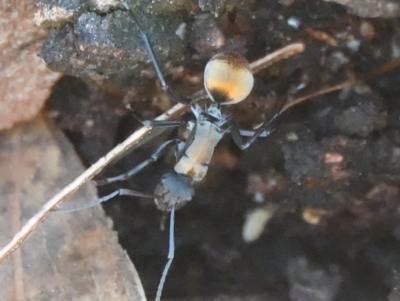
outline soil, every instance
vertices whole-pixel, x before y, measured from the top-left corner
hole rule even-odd
[[[276,104],[340,83],[350,78],[371,78],[347,89],[313,98],[293,107],[282,115],[274,133],[265,138],[260,138],[248,149],[241,152],[227,135],[218,146],[206,177],[196,188],[195,199],[176,212],[175,232],[176,246],[175,258],[165,285],[163,298],[189,300],[195,297],[213,297],[224,295],[240,297],[269,295],[281,300],[399,300],[400,246],[400,85],[400,70],[377,71],[379,67],[389,63],[400,54],[400,26],[396,19],[366,19],[349,14],[343,6],[323,1],[248,1],[240,7],[203,5],[215,8],[212,14],[194,6],[172,14],[186,23],[185,47],[171,52],[184,51],[179,61],[164,55],[161,61],[167,80],[179,93],[190,95],[201,88],[202,68],[212,54],[222,50],[240,52],[251,61],[290,43],[303,42],[306,46],[304,53],[291,57],[258,74],[254,90],[247,100],[223,111],[231,114],[245,128],[252,128],[271,116]],[[74,68],[68,65],[67,74],[58,82],[47,105],[48,111],[60,127],[64,129],[84,162],[90,165],[141,125],[124,106],[129,102],[135,113],[150,120],[174,104],[163,93],[149,64],[143,64],[132,72],[122,71],[124,76],[113,76],[113,69],[102,60],[102,68],[111,74],[99,73],[93,68],[75,73]],[[121,243],[136,266],[149,298],[153,300],[168,251],[168,231],[159,231],[163,213],[156,210],[152,200],[121,197],[105,203],[104,208],[113,221]],[[99,187],[99,194],[103,195],[121,187],[151,193],[162,174],[172,169],[175,155],[171,152],[133,178],[122,183]],[[99,178],[120,174],[146,159],[166,139],[184,135],[182,130],[172,130],[128,154],[107,169]],[[242,232],[247,214],[258,209],[272,208],[277,208],[258,239],[250,243],[243,239]],[[160,33],[157,40],[169,37]],[[153,31],[162,26],[148,28]],[[154,22],[162,23],[161,17]]]

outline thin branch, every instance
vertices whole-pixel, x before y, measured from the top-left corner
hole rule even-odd
[[[292,107],[312,98],[330,93],[360,84],[364,83],[380,75],[391,71],[400,68],[400,58],[396,58],[392,60],[373,71],[365,74],[357,75],[357,76],[344,81],[340,83],[311,93],[301,97],[299,97],[285,105],[280,112],[280,114]]]
[[[284,106],[280,112],[281,113],[282,113],[292,107],[312,98],[330,93],[339,90],[347,88],[353,86],[357,83],[359,82],[359,81],[351,79],[343,82],[339,84],[322,89],[317,91],[298,98],[288,103]]]
[[[0,250],[0,264],[6,260],[10,255],[14,251],[18,248],[47,217],[51,213],[52,209],[69,197],[84,184],[98,174],[108,165],[127,150],[136,148],[163,131],[162,129],[154,129],[150,127],[142,127],[100,159],[45,204],[15,235],[6,246]],[[280,60],[298,53],[304,51],[304,45],[300,43],[296,43],[287,46],[250,64],[253,72],[255,73]],[[181,104],[177,104],[165,113],[155,119],[157,120],[168,120],[178,117],[187,111],[188,107]],[[191,97],[194,102],[205,97],[204,90],[200,90]]]
[[[58,205],[72,194],[84,184],[98,174],[109,164],[122,154],[129,149],[133,149],[138,147],[150,139],[163,132],[163,129],[154,129],[150,127],[142,127],[100,159],[88,169],[46,203],[15,235],[6,246],[0,250],[0,264],[6,260],[10,255],[14,251],[23,243],[38,226],[51,212],[54,207]],[[400,59],[395,59],[369,74],[360,76],[358,80],[351,79],[330,87],[318,91],[297,99],[287,104],[281,111],[281,113],[287,110],[293,106],[301,103],[311,98],[352,86],[358,83],[364,82],[378,75],[400,67]],[[304,49],[304,45],[300,43],[296,43],[287,46],[250,64],[253,74],[286,57],[302,52]],[[188,107],[181,104],[177,104],[165,113],[159,116],[156,120],[169,120],[178,117],[187,111]],[[206,98],[206,94],[204,90],[200,90],[191,97],[194,102]]]
[[[293,43],[282,48],[255,61],[251,63],[250,62],[250,67],[253,73],[256,73],[276,63],[277,62],[294,55],[300,53],[304,51],[305,47],[303,43]]]

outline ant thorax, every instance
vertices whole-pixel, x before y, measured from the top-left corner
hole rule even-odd
[[[191,106],[191,110],[196,119],[196,122],[189,122],[188,127],[188,131],[192,131],[195,125],[199,123],[211,123],[216,126],[215,127],[216,130],[222,131],[221,126],[225,124],[227,120],[227,116],[222,113],[220,108],[221,104],[213,102],[210,106],[203,109],[198,105],[196,104]]]
[[[217,105],[213,104],[205,111],[203,110],[197,105],[192,106],[192,112],[196,118],[196,122],[189,122],[188,125],[192,139],[187,142],[188,143],[182,155],[174,167],[175,172],[186,176],[194,182],[201,181],[205,176],[216,146],[225,133],[226,132],[219,127],[223,121],[222,115]]]

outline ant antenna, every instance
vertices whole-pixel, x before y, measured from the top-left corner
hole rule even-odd
[[[154,69],[163,89],[167,94],[172,99],[177,102],[186,105],[190,105],[192,100],[186,97],[183,97],[177,93],[172,90],[167,83],[162,73],[150,42],[147,35],[142,28],[138,20],[128,5],[125,0],[119,0],[120,2],[130,14],[138,29],[141,37],[144,43]]]
[[[155,301],[160,301],[163,289],[168,272],[174,258],[175,248],[174,232],[175,212],[175,207],[172,207],[171,211],[170,212],[170,218],[169,239],[169,245],[168,260],[163,271],[157,290],[156,297]]]
[[[120,1],[123,5],[127,11],[129,11],[130,14],[137,26],[138,26],[140,35],[144,42],[152,62],[154,62],[154,68],[156,72],[158,77],[160,80],[163,87],[167,85],[162,74],[150,43],[147,36],[143,30],[135,15],[132,12],[129,6],[126,2],[125,0],[120,0]]]

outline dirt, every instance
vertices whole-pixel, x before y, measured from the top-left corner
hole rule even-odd
[[[224,295],[244,297],[267,294],[280,300],[400,300],[397,293],[400,264],[400,225],[399,221],[400,197],[400,139],[399,70],[375,71],[400,55],[399,23],[394,19],[363,19],[347,13],[345,8],[336,4],[317,1],[283,1],[266,4],[262,1],[250,1],[244,10],[225,5],[211,14],[195,6],[170,15],[186,22],[186,34],[176,50],[168,35],[152,32],[163,26],[151,26],[152,35],[157,36],[154,45],[165,39],[168,46],[162,50],[156,46],[156,55],[163,51],[161,62],[168,81],[180,93],[189,95],[201,88],[201,73],[207,58],[213,53],[223,50],[234,50],[253,60],[290,43],[301,41],[307,46],[305,52],[290,58],[257,75],[254,91],[245,102],[228,110],[243,127],[253,127],[272,114],[275,104],[340,83],[350,78],[372,78],[367,81],[341,91],[313,98],[285,112],[280,119],[275,132],[267,138],[259,138],[248,150],[240,151],[227,135],[217,148],[206,178],[197,186],[195,199],[176,213],[176,254],[163,294],[165,299],[186,299]],[[69,65],[59,67],[72,76],[65,76],[55,88],[47,107],[54,119],[68,134],[85,163],[91,164],[140,125],[125,106],[129,102],[136,113],[146,119],[154,118],[173,104],[162,92],[149,65],[144,64],[129,73],[124,56],[110,65],[104,58],[95,67],[78,64],[76,70]],[[157,211],[152,201],[121,197],[108,202],[103,206],[112,218],[121,243],[136,266],[149,298],[153,298],[166,260],[168,239],[167,231],[160,231],[161,212]],[[122,187],[151,193],[162,174],[172,168],[174,160],[172,152],[127,182],[98,188],[101,195]],[[278,209],[259,238],[251,243],[245,243],[241,233],[247,212],[275,203]],[[146,159],[166,138],[181,135],[173,130],[126,156],[110,167],[100,178],[122,173]],[[135,45],[141,43],[128,14],[119,9],[103,15],[90,12],[103,23],[121,14]],[[131,44],[118,54],[131,52],[129,59],[143,61],[143,47],[137,59]],[[69,24],[51,36],[77,29]],[[162,23],[162,16],[150,19],[157,24]],[[96,62],[95,53],[91,47],[90,61]],[[179,59],[167,54],[180,52]],[[102,44],[94,37],[94,47]],[[122,74],[114,74],[119,67]],[[200,33],[202,26],[207,34]]]

